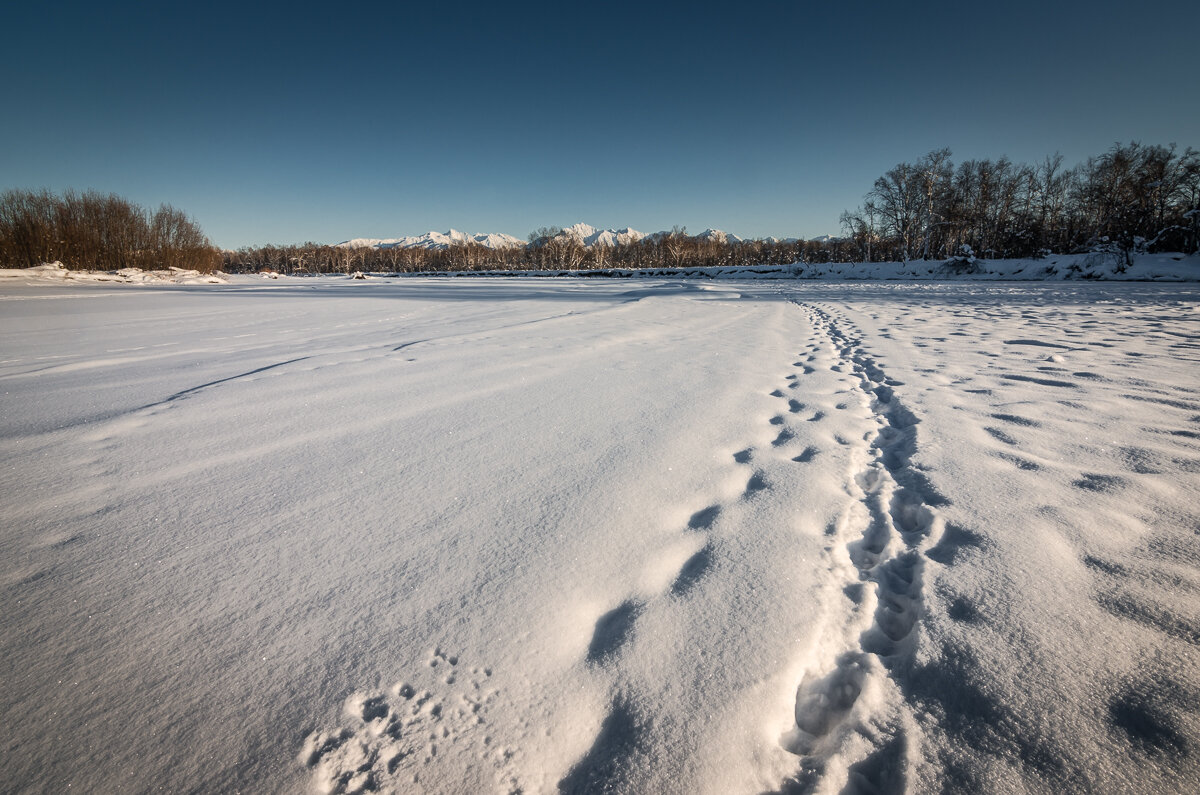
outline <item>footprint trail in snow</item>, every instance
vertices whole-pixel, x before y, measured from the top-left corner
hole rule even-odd
[[[906,665],[914,650],[914,632],[921,617],[925,553],[939,541],[945,526],[934,510],[948,502],[910,462],[916,450],[916,418],[902,403],[895,389],[905,385],[887,376],[882,366],[864,351],[859,336],[848,320],[822,308],[803,305],[836,354],[830,370],[854,375],[857,401],[869,410],[873,429],[858,443],[858,461],[844,484],[849,501],[836,524],[830,528],[832,568],[841,572],[846,611],[841,620],[842,638],[828,644],[825,657],[806,671],[796,690],[794,727],[781,738],[785,748],[802,758],[803,768],[789,786],[799,790],[815,789],[830,776],[867,791],[895,791],[904,787],[902,752],[915,728],[893,708],[900,697],[888,674]],[[809,461],[818,452],[810,448],[795,460]]]

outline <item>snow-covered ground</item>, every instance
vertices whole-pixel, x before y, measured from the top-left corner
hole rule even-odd
[[[568,270],[455,272],[440,274],[414,274],[419,277],[434,275],[474,278],[483,275],[499,277],[661,279],[749,280],[894,281],[1143,281],[1200,282],[1200,254],[1159,253],[1133,255],[1128,263],[1123,255],[1109,252],[1084,254],[1056,255],[1038,259],[1011,259],[1001,260],[971,259],[857,263],[801,263],[751,266]],[[23,269],[0,269],[0,285],[113,282],[148,285],[160,284],[223,284],[253,277],[234,277],[220,272],[208,274],[176,268],[153,271],[130,268],[115,271],[71,270],[56,262]],[[384,278],[411,278],[410,273],[352,273],[355,279]],[[274,271],[265,271],[256,276],[275,279],[282,277]],[[352,274],[324,276],[337,280]]]
[[[1196,284],[717,282],[518,279],[237,279],[226,285],[175,286],[56,283],[27,278],[0,281],[0,789],[21,792],[253,791],[548,792],[1192,791],[1200,777],[1200,292]]]
[[[73,270],[66,268],[58,261],[28,268],[12,269],[0,269],[0,284],[33,284],[49,282],[73,283],[90,283],[103,282],[133,284],[224,284],[227,280],[224,274],[203,274],[198,271],[173,267],[163,270],[146,271],[139,268],[125,268],[113,271]]]

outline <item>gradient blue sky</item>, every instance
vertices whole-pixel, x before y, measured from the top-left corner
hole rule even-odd
[[[3,119],[0,125],[0,188],[94,189],[120,194],[149,207],[168,202],[193,215],[220,246],[412,235],[429,229],[526,235],[536,227],[576,223],[654,231],[680,224],[695,232],[713,226],[744,236],[814,236],[837,232],[840,211],[857,206],[876,177],[895,164],[947,145],[961,159],[1005,156],[1028,163],[1058,151],[1072,164],[1124,140],[1200,147],[1199,4],[1192,0],[1127,3],[761,3],[664,5],[495,3],[418,4],[88,3],[43,1],[5,4],[0,13]]]

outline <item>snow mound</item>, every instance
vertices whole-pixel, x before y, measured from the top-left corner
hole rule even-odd
[[[224,273],[203,274],[199,271],[171,267],[165,270],[146,271],[138,268],[126,268],[114,271],[76,270],[68,269],[58,261],[21,269],[0,269],[0,279],[11,279],[34,283],[49,281],[72,282],[114,282],[136,284],[224,284],[228,281]]]

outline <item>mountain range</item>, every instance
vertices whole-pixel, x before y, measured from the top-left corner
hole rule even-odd
[[[387,239],[358,238],[340,242],[336,246],[350,248],[421,248],[435,250],[444,250],[456,245],[464,245],[468,243],[474,243],[490,249],[495,249],[526,245],[524,240],[502,233],[492,233],[468,235],[453,228],[444,233],[431,231],[421,235]]]
[[[421,235],[386,239],[358,238],[340,242],[336,246],[351,248],[421,248],[435,250],[444,250],[452,246],[473,243],[492,249],[526,246],[526,242],[511,235],[500,233],[478,234],[468,235],[453,228],[444,233],[431,231]],[[656,241],[670,236],[671,232],[665,231],[646,234],[628,227],[620,229],[599,229],[582,222],[563,229],[558,235],[575,238],[585,247],[622,245],[645,240]],[[691,237],[697,240],[721,243],[740,243],[749,240],[717,229],[708,229]],[[768,243],[788,243],[797,242],[796,238],[781,239],[770,237],[762,239]],[[837,239],[827,235],[812,239],[817,242],[829,242]]]

